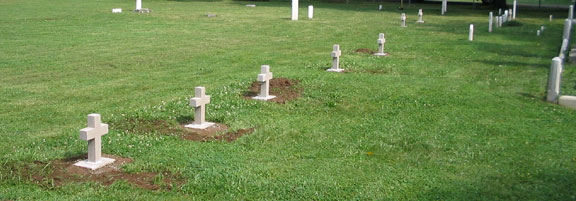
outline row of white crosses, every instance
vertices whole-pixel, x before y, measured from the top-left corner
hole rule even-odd
[[[115,161],[114,159],[102,157],[101,154],[101,140],[102,136],[108,133],[108,124],[103,124],[101,121],[101,116],[98,114],[88,114],[88,127],[80,130],[80,139],[88,141],[88,159],[75,163],[74,165],[94,170],[102,167]],[[206,121],[206,105],[210,103],[210,96],[206,95],[206,91],[205,87],[195,87],[195,97],[190,99],[190,106],[194,107],[195,111],[194,120],[192,124],[184,125],[188,128],[199,129],[205,129],[215,125],[215,123]],[[253,99],[266,101],[276,97],[269,94],[269,81],[273,78],[273,74],[270,71],[270,65],[261,65],[261,74],[259,74],[257,79],[261,84],[261,90],[259,95],[253,98]]]
[[[336,45],[333,45],[333,51],[331,52],[332,62],[332,67],[327,69],[328,72],[342,72],[345,70],[341,68],[340,69],[339,63],[340,65],[340,57],[342,53],[338,44],[334,44]],[[378,47],[378,51],[372,55],[379,56],[385,56],[389,54],[384,52],[384,47],[386,42],[385,35],[384,33],[380,33],[378,39],[377,38]]]
[[[418,14],[418,21],[417,19],[416,23],[424,23],[423,16],[423,10],[421,9],[419,9]],[[407,26],[406,22],[407,18],[405,13],[402,13],[401,16],[401,27],[407,27]]]

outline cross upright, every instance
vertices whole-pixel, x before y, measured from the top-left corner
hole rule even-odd
[[[403,27],[407,27],[406,24],[406,17],[405,13],[402,13],[401,16],[401,22],[402,22],[401,26]]]
[[[379,36],[378,41],[377,39],[378,47],[378,52],[373,54],[376,56],[385,56],[388,54],[384,52],[384,46],[386,41],[384,33],[380,33]]]
[[[257,80],[262,83],[261,84],[260,94],[258,96],[254,97],[253,98],[253,99],[262,100],[266,101],[267,100],[275,98],[277,96],[273,96],[269,95],[269,87],[270,81],[273,77],[272,71],[271,73],[270,70],[270,66],[268,65],[262,65],[261,68],[261,74],[258,74]]]
[[[417,23],[424,23],[423,18],[423,10],[421,9],[419,9],[418,15],[419,19],[418,19]]]
[[[332,51],[331,55],[333,59],[332,66],[331,68],[327,69],[327,71],[332,72],[341,72],[345,70],[340,68],[339,67],[341,53],[340,46],[337,44],[336,43],[333,47],[333,51]]]
[[[108,124],[103,124],[101,121],[101,116],[98,114],[88,114],[88,127],[80,130],[80,139],[88,141],[88,159],[74,164],[77,166],[88,168],[94,170],[103,166],[110,163],[114,162],[114,159],[107,158],[101,157],[101,137],[108,133]]]
[[[195,112],[194,121],[192,124],[185,125],[185,127],[197,129],[204,129],[214,125],[214,123],[208,122],[205,121],[206,104],[210,103],[210,96],[206,95],[205,92],[205,87],[196,87],[195,90],[195,97],[190,99],[190,105],[195,108]]]

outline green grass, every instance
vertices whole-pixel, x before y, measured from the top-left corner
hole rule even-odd
[[[452,6],[446,16],[440,16],[440,5],[426,5],[407,7],[408,28],[400,28],[397,3],[385,3],[385,12],[377,12],[377,4],[345,4],[315,3],[315,20],[304,19],[306,2],[301,2],[300,22],[289,21],[289,2],[256,2],[257,8],[244,7],[248,2],[226,1],[144,1],[144,6],[155,11],[149,14],[132,14],[133,1],[105,0],[96,1],[0,0],[0,177],[0,199],[132,199],[301,200],[317,199],[372,200],[576,200],[576,146],[575,111],[543,101],[551,58],[558,54],[563,22],[559,17],[550,24],[547,15],[561,16],[566,13],[527,9],[518,15],[523,26],[498,28],[487,34],[487,10],[472,9],[468,6]],[[124,170],[130,172],[168,171],[181,174],[186,184],[168,191],[148,191],[120,182],[108,187],[85,182],[52,188],[43,187],[21,178],[10,169],[11,165],[59,159],[85,153],[85,142],[78,139],[78,130],[85,127],[86,115],[93,112],[102,114],[103,122],[114,123],[130,118],[167,120],[173,123],[193,115],[187,101],[196,86],[205,86],[213,101],[208,107],[208,120],[223,122],[233,129],[256,127],[255,132],[234,142],[193,142],[154,133],[131,133],[113,127],[104,138],[103,152],[134,159]],[[241,95],[255,79],[261,64],[269,64],[275,76],[300,80],[304,93],[300,99],[283,105],[241,99]],[[331,64],[330,53],[333,44],[340,44],[343,51],[342,67],[356,72],[340,74],[322,71]],[[388,57],[380,58],[353,52],[360,48],[375,48],[379,32],[386,33]],[[576,95],[573,66],[569,66],[564,76],[565,94]],[[424,8],[426,24],[415,24],[417,8]],[[467,41],[469,23],[476,24],[475,42]],[[535,32],[542,24],[547,27],[541,37],[536,37]],[[111,14],[111,7],[125,9],[123,14]],[[204,17],[209,13],[218,14],[216,18]]]

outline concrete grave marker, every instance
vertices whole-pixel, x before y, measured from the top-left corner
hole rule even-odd
[[[569,9],[568,19],[573,19],[573,13],[574,7],[575,6],[571,5],[570,4]]]
[[[292,0],[292,13],[291,20],[295,21],[298,20],[298,14],[299,4],[299,0]]]
[[[401,26],[403,27],[407,27],[406,24],[406,17],[405,13],[402,13],[401,16]]]
[[[333,47],[333,51],[332,51],[331,55],[333,59],[332,66],[331,68],[327,69],[327,71],[332,72],[342,72],[345,70],[340,68],[339,67],[341,53],[340,46],[337,44],[336,43]]]
[[[441,14],[444,15],[445,15],[445,14],[447,11],[447,0],[443,0],[442,3]]]
[[[142,8],[142,0],[136,0],[136,10],[135,8],[134,12],[141,13],[150,13],[151,11],[150,9],[146,8]]]
[[[508,12],[508,18],[507,16],[508,21],[512,21],[513,18],[512,17],[513,10],[511,9],[509,9]]]
[[[244,6],[248,7],[256,7],[256,5],[254,4],[248,4]]]
[[[543,31],[545,30],[545,26],[541,26],[540,30]]]
[[[121,13],[122,11],[122,9],[120,8],[114,8],[113,10],[112,8],[112,13]]]
[[[382,11],[383,8],[382,5],[379,5],[378,10],[381,11]]]
[[[513,5],[512,19],[516,19],[516,14],[517,4],[517,0],[514,0]]]
[[[498,26],[501,27],[502,27],[503,23],[503,18],[504,17],[500,16],[498,18]]]
[[[496,19],[495,24],[496,22],[496,27],[500,27],[500,18],[501,17],[497,16],[494,18]]]
[[[572,21],[571,19],[565,19],[563,34],[563,39],[568,39],[569,41],[570,37]]]
[[[309,19],[313,19],[314,11],[313,5],[309,5],[308,8],[308,17]]]
[[[498,13],[499,16],[502,15],[502,10],[503,9],[499,8]]]
[[[541,34],[541,30],[537,30],[537,36],[540,36]]]
[[[469,31],[469,41],[473,41],[474,35],[474,25],[472,24],[470,24]]]
[[[384,33],[380,33],[379,36],[378,41],[377,39],[378,47],[378,52],[373,55],[380,56],[385,56],[388,54],[384,52],[384,48],[385,42],[386,42]]]
[[[101,157],[101,137],[108,133],[108,124],[103,124],[101,121],[101,116],[98,114],[89,114],[87,120],[88,118],[88,127],[80,130],[80,139],[88,141],[88,159],[78,162],[73,165],[77,166],[87,168],[94,170],[102,167],[106,165],[114,162],[116,160],[108,158]]]
[[[562,60],[566,59],[565,58],[565,55],[568,50],[569,43],[568,39],[563,39],[563,41],[561,47],[560,52],[558,57]]]
[[[550,15],[549,17],[549,21],[552,22],[553,18],[553,15]]]
[[[505,10],[503,16],[503,23],[508,22],[508,10]]]
[[[198,129],[205,129],[209,127],[214,125],[215,123],[205,121],[206,104],[210,104],[210,96],[206,95],[205,92],[205,88],[203,87],[196,87],[195,90],[195,97],[190,99],[190,105],[195,108],[195,112],[194,121],[192,124],[185,125],[185,127],[189,128]]]
[[[419,9],[418,16],[419,17],[417,21],[415,22],[420,23],[424,23],[423,18],[423,10],[421,9]]]
[[[576,109],[576,96],[560,96],[559,99],[558,104],[569,108]]]
[[[138,10],[136,11],[141,10],[142,10],[142,0],[136,0],[136,6],[135,10]]]
[[[549,75],[547,86],[547,94],[546,98],[548,102],[557,103],[558,103],[558,98],[560,95],[560,82],[562,70],[562,60],[558,57],[552,58],[552,62],[550,70]]]
[[[261,72],[258,76],[257,80],[261,83],[261,87],[260,94],[257,96],[253,97],[253,99],[266,101],[275,98],[276,96],[269,95],[269,87],[270,81],[273,77],[272,71],[271,73],[270,71],[270,66],[268,65],[262,65],[261,68]]]
[[[489,32],[492,32],[493,26],[493,12],[490,12],[489,15]]]

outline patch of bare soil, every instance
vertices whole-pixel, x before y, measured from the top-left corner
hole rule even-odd
[[[287,102],[295,99],[301,96],[302,92],[302,89],[296,87],[300,80],[296,80],[285,78],[275,78],[270,81],[270,95],[277,96],[274,98],[267,101],[272,102],[283,104]],[[260,92],[260,88],[261,83],[256,81],[251,84],[248,92],[245,93],[244,96],[245,99],[252,99],[252,97],[257,96]]]
[[[235,131],[230,131],[227,125],[219,123],[205,129],[195,129],[183,127],[185,125],[193,122],[187,122],[180,124],[173,123],[163,120],[150,120],[128,119],[117,123],[113,124],[116,128],[130,132],[141,133],[159,133],[165,135],[169,135],[178,136],[186,140],[205,142],[208,141],[219,141],[224,140],[228,142],[234,141],[241,137],[241,136],[251,134],[254,130],[254,128],[242,129]]]
[[[132,159],[109,155],[102,156],[115,159],[115,162],[96,170],[92,170],[72,165],[81,160],[85,160],[87,156],[83,155],[60,160],[56,160],[47,162],[35,161],[34,163],[18,167],[15,172],[30,179],[38,184],[47,187],[61,186],[69,183],[80,182],[97,182],[106,186],[110,185],[119,180],[123,180],[142,188],[151,190],[170,189],[175,186],[182,185],[183,181],[176,175],[169,173],[156,173],[152,172],[134,173],[127,173],[122,171],[121,167],[126,164],[132,162]]]
[[[377,52],[370,50],[372,49],[364,48],[360,48],[362,49],[358,49],[354,52],[361,53],[373,54]]]

